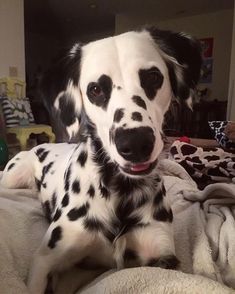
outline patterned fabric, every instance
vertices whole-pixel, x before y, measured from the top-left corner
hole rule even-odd
[[[30,103],[28,98],[16,99],[10,99],[7,97],[0,97],[0,99],[4,116],[5,120],[5,123],[6,127],[13,127],[21,125],[27,125],[35,123],[31,108]]]
[[[212,121],[208,122],[211,129],[214,132],[214,136],[217,141],[220,145],[222,147],[226,149],[234,149],[235,151],[235,143],[230,140],[229,139],[224,132],[225,129],[228,123],[228,121]]]
[[[187,143],[181,142],[177,139],[172,145],[170,149],[170,153],[173,157],[175,161],[185,168],[185,169],[189,174],[196,182],[201,184],[204,183],[206,184],[214,182],[230,182],[233,178],[235,181],[235,154],[227,152],[220,148],[212,148],[208,151],[203,148],[192,145]]]

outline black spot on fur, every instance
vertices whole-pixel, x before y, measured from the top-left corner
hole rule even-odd
[[[54,212],[55,209],[57,197],[56,192],[54,192],[52,196],[52,202],[51,200],[52,205],[52,209]]]
[[[110,193],[109,190],[100,183],[99,188],[100,191],[103,198],[108,199],[110,197]]]
[[[133,112],[131,117],[132,119],[132,120],[136,121],[140,121],[140,123],[143,119],[142,115],[140,114],[142,113],[137,112]]]
[[[163,196],[164,194],[162,190],[160,189],[157,193],[154,198],[154,201],[153,202],[155,206],[158,206],[163,200]]]
[[[44,189],[45,188],[47,187],[46,183],[44,183],[44,180],[46,175],[49,171],[53,165],[54,163],[55,162],[50,162],[50,163],[44,166],[42,170],[42,174],[40,182],[41,182],[41,187],[42,185]]]
[[[48,244],[48,247],[52,248],[51,249],[55,248],[56,244],[62,237],[62,228],[60,226],[56,226],[58,227],[54,228],[51,234],[51,238]]]
[[[73,182],[72,187],[72,191],[77,194],[80,193],[80,184],[79,180],[77,180]]]
[[[159,208],[157,207],[154,212],[153,217],[155,220],[165,222],[172,222],[173,220],[173,216],[171,208],[168,212],[164,207]]]
[[[65,193],[64,197],[63,198],[61,203],[62,207],[66,207],[69,203],[69,197],[68,193]]]
[[[122,107],[121,109],[117,109],[115,112],[113,121],[117,123],[119,123],[123,117],[124,115],[124,110]]]
[[[105,229],[105,225],[97,218],[96,217],[93,217],[89,218],[85,218],[83,224],[84,222],[84,226],[87,230],[92,231],[101,231]]]
[[[88,189],[87,193],[91,198],[94,198],[95,194],[95,190],[93,185],[90,185],[89,190]]]
[[[124,260],[137,259],[138,257],[138,255],[136,251],[130,249],[126,249],[124,253],[123,258]]]
[[[46,200],[42,205],[45,216],[49,223],[51,222],[51,211],[50,204],[49,200]]]
[[[83,168],[87,160],[88,155],[86,151],[82,151],[79,155],[77,161],[77,163],[78,161]]]
[[[65,191],[68,191],[69,189],[70,183],[71,169],[71,163],[70,165],[66,171],[64,177],[65,181],[64,183],[64,187]]]
[[[98,82],[96,83],[92,82],[88,84],[87,91],[87,95],[90,102],[104,109],[106,109],[111,95],[112,89],[112,81],[110,77],[106,75],[102,75],[98,80]],[[96,88],[100,89],[99,90],[95,92],[94,89]]]
[[[163,76],[159,69],[157,67],[153,67],[149,69],[140,69],[139,72],[139,77],[141,86],[144,90],[147,97],[151,100],[153,100],[156,95],[158,89],[160,89],[163,83]]]
[[[60,217],[62,213],[62,212],[58,207],[56,211],[56,212],[53,218],[53,221],[56,222]]]
[[[199,157],[200,156],[196,156],[192,157],[192,160],[193,162],[201,164],[202,162]]]
[[[134,102],[136,104],[146,110],[147,108],[145,101],[139,96],[133,96],[132,99]]]
[[[49,153],[49,151],[44,149],[45,148],[41,148],[37,149],[36,153],[35,153],[38,158],[40,162],[43,162],[46,158]]]
[[[11,170],[15,165],[15,163],[11,163],[8,167],[7,171]]]
[[[67,215],[70,221],[75,221],[80,218],[85,216],[87,213],[90,206],[88,202],[87,202],[84,204],[79,208],[74,208],[69,211]]]
[[[174,255],[171,255],[167,256],[163,256],[157,259],[155,258],[150,259],[148,263],[147,262],[147,266],[156,267],[158,267],[166,269],[176,269],[178,267],[179,263],[178,259]]]
[[[42,184],[40,180],[35,177],[35,181],[37,189],[39,192],[41,189],[41,184]]]

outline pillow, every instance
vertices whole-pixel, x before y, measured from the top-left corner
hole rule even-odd
[[[210,121],[208,122],[211,129],[214,133],[214,137],[220,145],[222,147],[226,149],[235,149],[235,142],[231,141],[227,136],[224,131],[229,122],[230,121]]]
[[[25,98],[18,99],[14,98],[15,99],[10,99],[7,97],[1,97],[0,99],[2,107],[6,127],[24,126],[25,125],[33,124],[35,123],[30,104],[29,99],[25,97]]]

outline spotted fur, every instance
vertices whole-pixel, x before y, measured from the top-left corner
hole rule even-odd
[[[32,293],[43,294],[46,287],[47,276],[52,270],[63,269],[64,264],[82,263],[88,257],[94,264],[108,267],[141,266],[147,265],[168,268],[176,268],[178,263],[175,253],[172,229],[173,214],[167,200],[165,188],[157,167],[157,159],[163,147],[161,129],[164,115],[174,94],[180,98],[188,98],[195,86],[200,68],[200,62],[189,62],[188,53],[199,61],[200,55],[196,41],[184,35],[168,32],[144,30],[140,32],[132,32],[90,43],[82,47],[77,44],[70,52],[66,64],[60,64],[62,69],[56,68],[57,72],[54,77],[52,70],[45,84],[53,81],[53,89],[46,91],[47,97],[51,98],[47,103],[49,110],[54,109],[71,140],[76,137],[77,144],[45,144],[38,146],[27,152],[22,152],[10,161],[5,169],[1,183],[7,187],[34,187],[38,189],[39,196],[50,225],[42,243],[35,257],[29,277],[29,287]],[[182,41],[183,47],[178,46]],[[173,45],[177,41],[176,49]]]

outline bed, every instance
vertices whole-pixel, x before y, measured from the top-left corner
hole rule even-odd
[[[227,183],[216,183],[206,186],[203,190],[199,190],[198,186],[181,165],[174,160],[164,158],[159,164],[159,168],[164,178],[167,194],[172,205],[174,217],[174,233],[176,253],[182,264],[179,271],[148,267],[105,271],[101,269],[87,270],[75,267],[66,272],[61,273],[58,277],[58,283],[55,294],[74,293],[78,294],[125,293],[161,293],[235,293],[235,186],[233,182]],[[0,188],[0,278],[1,294],[27,294],[26,280],[32,256],[42,239],[48,225],[45,219],[35,191],[29,190],[12,190]]]

